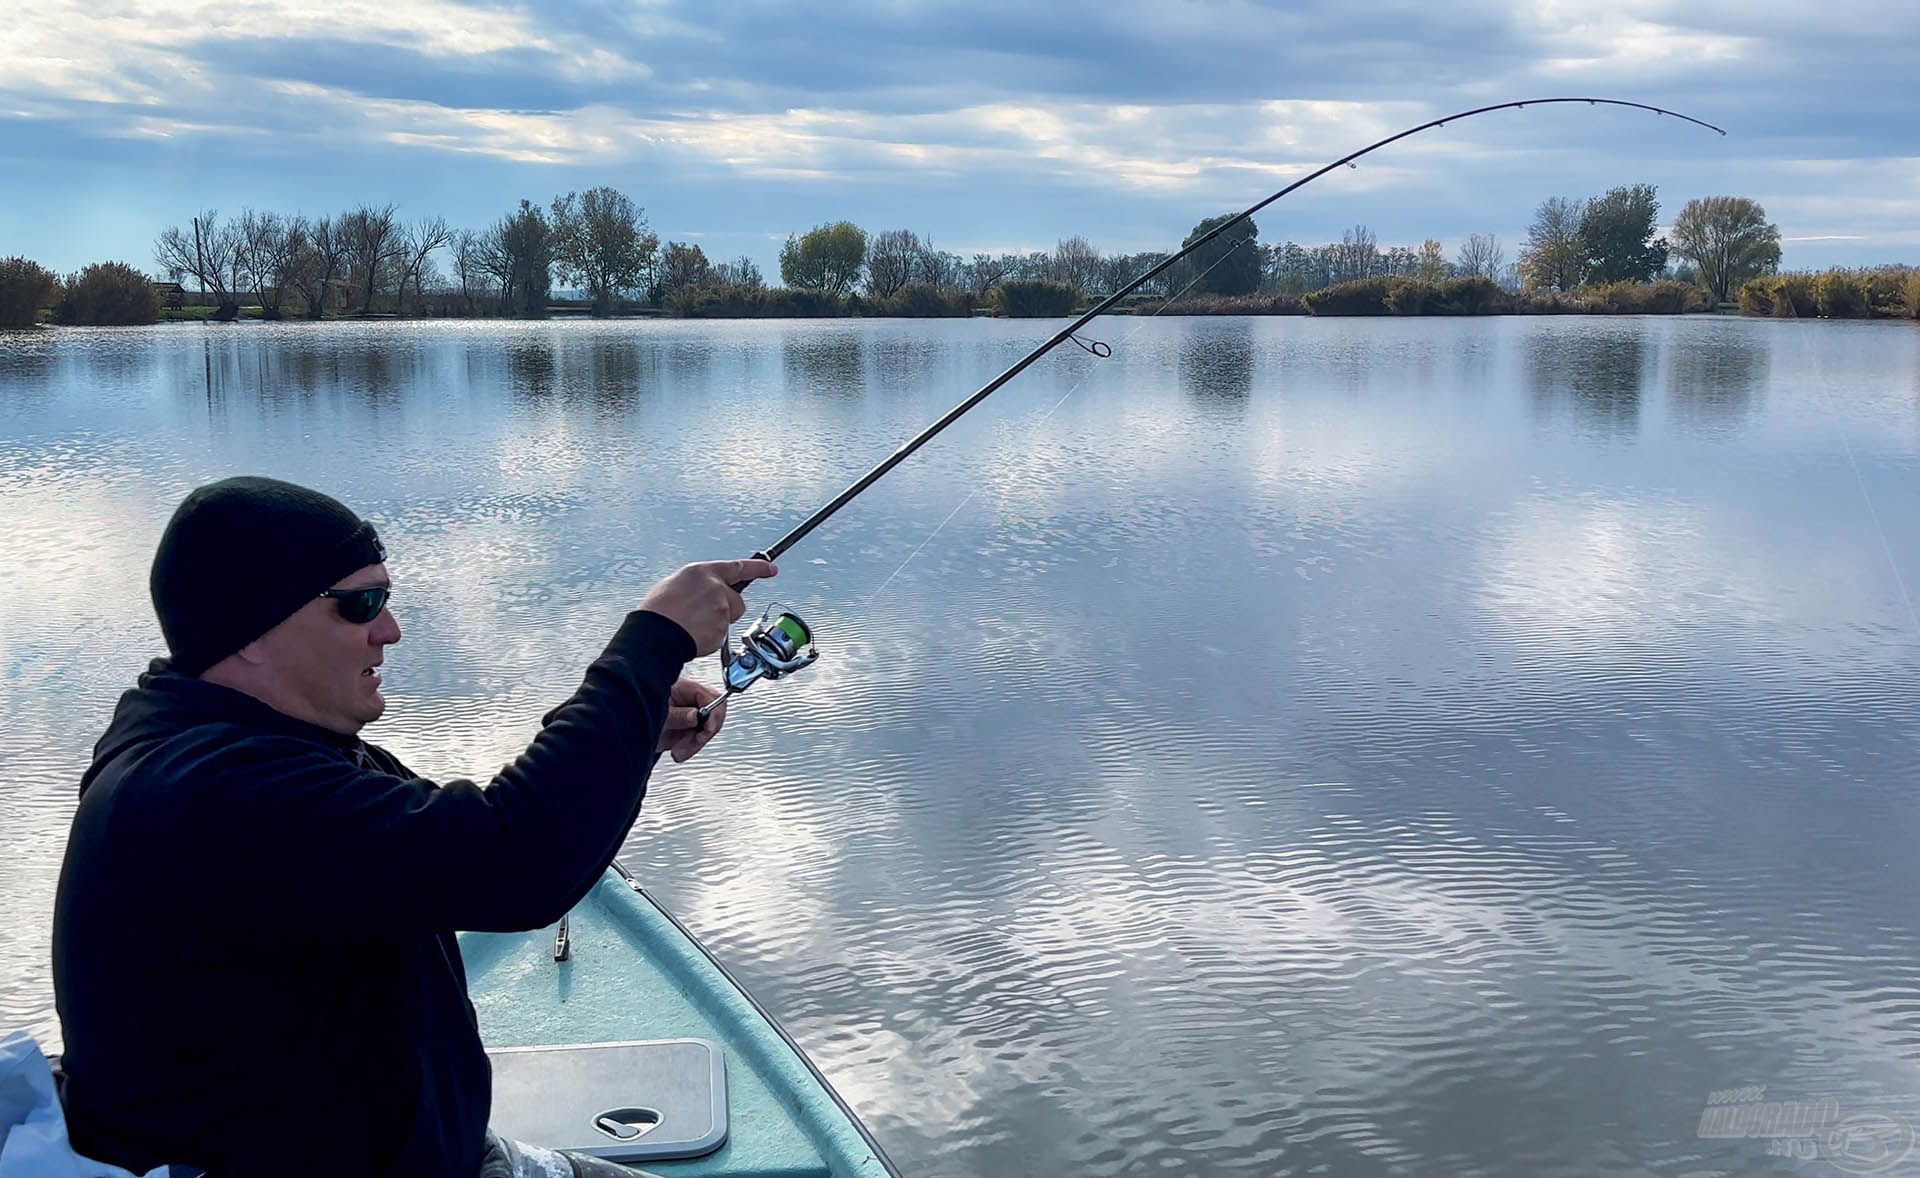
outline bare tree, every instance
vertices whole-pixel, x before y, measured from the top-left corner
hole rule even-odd
[[[593,313],[599,317],[610,314],[617,296],[650,285],[659,238],[648,230],[642,210],[629,197],[610,187],[600,186],[579,194],[570,192],[552,202],[553,259],[561,281],[580,286],[593,302]]]
[[[958,291],[966,287],[966,263],[959,257],[949,252],[937,249],[930,238],[922,242],[913,260],[911,281],[924,284],[943,291]]]
[[[1483,277],[1498,281],[1504,264],[1504,250],[1496,236],[1473,234],[1463,244],[1458,255],[1457,268],[1463,277]]]
[[[1526,241],[1521,249],[1519,263],[1521,275],[1527,288],[1566,291],[1574,289],[1581,281],[1585,264],[1585,252],[1579,230],[1585,205],[1570,198],[1551,197],[1541,203],[1529,228]]]
[[[477,237],[475,259],[479,272],[493,279],[497,288],[501,311],[509,315],[514,313],[513,295],[515,263],[510,218],[497,223]]]
[[[486,274],[480,235],[469,229],[463,229],[455,236],[450,249],[454,270],[454,277],[466,314],[472,316],[477,310],[477,293]]]
[[[883,299],[889,297],[913,279],[915,262],[923,247],[921,239],[911,230],[895,230],[877,233],[869,241],[866,259],[866,289],[870,296]]]
[[[442,216],[425,217],[400,229],[395,254],[401,265],[399,288],[401,311],[405,309],[406,286],[411,283],[414,289],[416,306],[422,301],[424,282],[432,253],[451,244],[455,234]]]
[[[237,316],[238,306],[235,292],[243,288],[241,239],[238,226],[232,223],[222,223],[216,210],[203,210],[193,221],[190,233],[176,227],[167,227],[156,241],[155,256],[162,268],[172,275],[193,275],[203,294],[210,294],[216,299],[218,319],[230,320]]]
[[[1110,293],[1119,289],[1148,267],[1137,266],[1133,254],[1114,254],[1103,257],[1099,262],[1095,281],[1101,292]]]
[[[968,268],[968,276],[977,302],[984,302],[989,291],[1007,278],[1015,262],[1011,255],[994,255],[982,252],[974,254]]]
[[[338,220],[324,217],[310,221],[296,217],[288,231],[293,240],[289,280],[306,304],[308,318],[323,319],[328,295],[334,281],[341,276],[344,264],[345,249]]]
[[[305,240],[298,220],[288,220],[273,212],[258,212],[248,209],[243,211],[237,226],[244,271],[250,279],[265,318],[275,320],[282,318],[282,309],[288,289],[292,285],[297,255]]]
[[[1373,276],[1378,263],[1377,238],[1365,225],[1355,225],[1352,229],[1345,231],[1339,244],[1335,248],[1335,281],[1349,281]]]
[[[1079,295],[1084,297],[1097,283],[1100,271],[1100,252],[1083,237],[1078,235],[1058,241],[1050,260],[1051,277],[1069,286]]]
[[[760,268],[749,256],[741,255],[733,261],[715,264],[711,271],[713,282],[758,290],[764,288],[764,277]]]
[[[346,246],[346,257],[352,272],[361,282],[364,293],[361,309],[362,314],[371,312],[383,267],[401,255],[404,249],[403,232],[396,220],[394,204],[379,206],[363,205],[345,214],[340,220],[340,230]]]

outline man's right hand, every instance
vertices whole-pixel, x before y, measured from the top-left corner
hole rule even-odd
[[[715,652],[726,638],[729,626],[746,612],[745,603],[731,585],[774,577],[778,570],[772,562],[760,559],[696,562],[680,568],[650,589],[639,608],[658,613],[678,623],[694,640],[698,656]]]

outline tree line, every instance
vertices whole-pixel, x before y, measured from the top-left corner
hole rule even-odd
[[[354,316],[540,316],[549,312],[557,285],[572,289],[595,316],[648,307],[680,314],[969,314],[981,306],[1013,314],[1062,314],[1117,289],[1166,259],[1165,252],[1103,252],[1082,236],[1065,237],[1049,252],[954,254],[909,228],[870,233],[849,221],[834,221],[788,237],[778,256],[781,288],[770,288],[752,258],[715,261],[696,243],[660,240],[631,196],[605,185],[538,203],[524,200],[485,229],[455,229],[440,215],[403,219],[394,204],[364,204],[320,218],[250,209],[228,218],[211,209],[160,233],[153,250],[161,272],[174,283],[193,285],[218,319],[236,319],[244,301],[263,318]],[[1262,244],[1252,220],[1240,222],[1138,290],[1139,298],[1156,301],[1307,296],[1357,282],[1424,285],[1479,278],[1509,292],[1564,293],[1664,277],[1700,286],[1717,305],[1779,266],[1779,232],[1754,200],[1719,195],[1687,202],[1663,238],[1655,187],[1635,183],[1584,200],[1553,196],[1540,204],[1512,263],[1496,235],[1471,234],[1450,258],[1437,240],[1384,247],[1364,224],[1345,231],[1339,242]],[[96,266],[63,282],[22,258],[0,263],[0,323],[32,322],[35,309],[56,302],[56,319],[99,322],[98,314],[142,316],[138,272],[115,263]],[[1224,213],[1196,224],[1183,247],[1233,219]]]

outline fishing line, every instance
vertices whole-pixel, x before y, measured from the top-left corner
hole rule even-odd
[[[1464,119],[1500,110],[1559,104],[1604,105],[1638,109],[1673,118],[1725,135],[1721,127],[1662,107],[1625,100],[1591,97],[1553,97],[1493,103],[1433,119],[1381,139],[1331,162],[1276,191],[1193,240],[1112,293],[928,426],[756,557],[773,561],[826,521],[860,493],[982,401],[1060,344],[1071,341],[1100,357],[1102,344],[1077,339],[1077,332],[1140,287],[1266,207],[1324,175],[1402,139]],[[811,645],[811,632],[796,614],[769,606],[743,639],[739,666],[730,644],[719,648],[727,685],[726,694],[698,711],[702,725],[713,707],[760,678],[775,678],[810,663],[817,656]],[[750,581],[733,586],[743,592]]]
[[[1857,460],[1845,427],[1829,400],[1823,369],[1812,361],[1811,343],[1801,327],[1800,334],[1804,363],[1817,374],[1815,378],[1819,401],[1838,427],[1843,450],[1898,591],[1905,606],[1914,636],[1920,640],[1920,614],[1909,591]],[[1801,322],[1794,299],[1783,290],[1792,321]]]
[[[1238,241],[1204,270],[1200,271],[1177,292],[1170,293],[1152,313],[1143,317],[1119,343],[1123,347],[1152,321],[1253,239],[1251,235]],[[943,529],[963,509],[981,492],[977,484],[864,601],[863,605],[870,605]],[[1030,433],[1046,423],[1062,405],[1082,387],[1096,369],[1090,366],[1053,405],[1027,426],[1025,432]],[[1071,340],[1090,354],[1103,359],[1111,356],[1115,348],[1100,341],[1083,341],[1076,334]]]

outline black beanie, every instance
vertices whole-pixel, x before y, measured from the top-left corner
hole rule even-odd
[[[150,575],[150,591],[174,670],[194,677],[273,628],[350,572],[386,559],[374,528],[330,496],[289,483],[265,477],[234,477],[200,487],[189,494],[174,513],[160,540]]]

